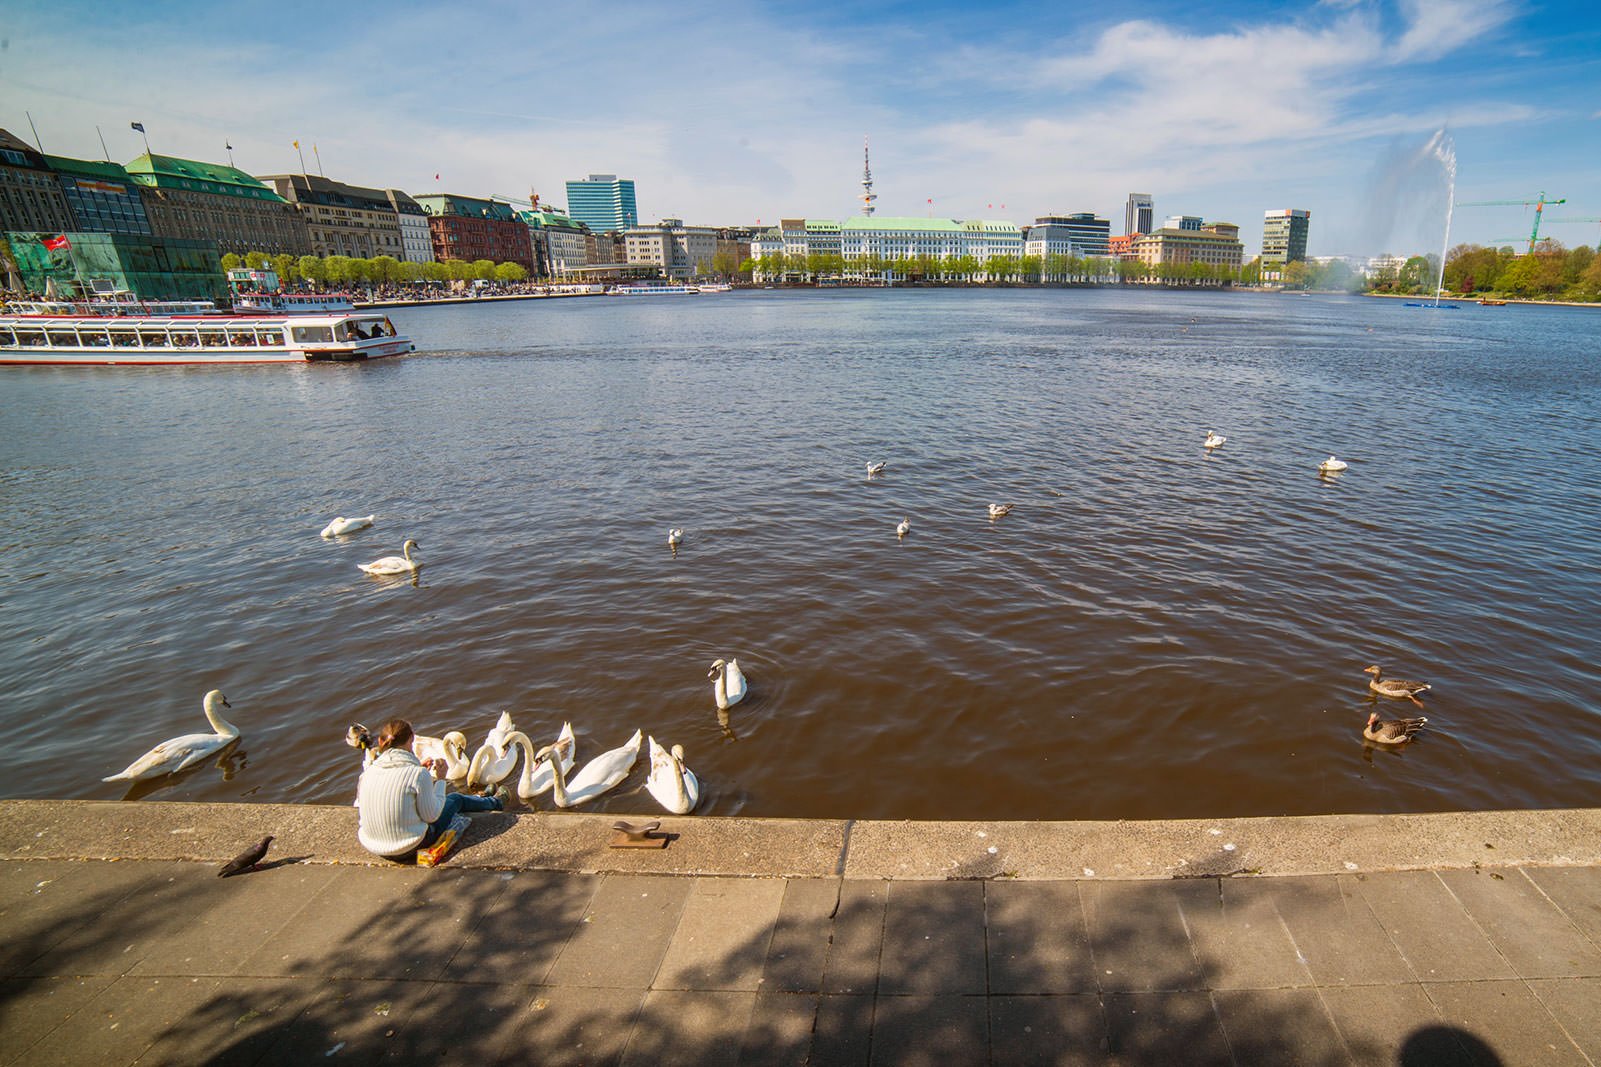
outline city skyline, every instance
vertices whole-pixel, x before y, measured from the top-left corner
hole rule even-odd
[[[1601,156],[1601,21],[1576,4],[1326,2],[1319,4],[1242,4],[1208,11],[1155,2],[1124,8],[1115,19],[1080,5],[1043,16],[1024,6],[889,5],[865,14],[844,6],[611,7],[603,42],[574,49],[570,31],[592,23],[586,8],[545,6],[534,16],[510,6],[446,24],[420,4],[334,10],[287,3],[247,34],[227,10],[167,1],[124,12],[78,5],[19,4],[0,48],[0,125],[32,141],[28,111],[48,153],[102,159],[98,125],[112,159],[124,163],[144,150],[129,121],[145,125],[156,153],[223,162],[230,143],[237,166],[256,175],[298,171],[297,139],[310,169],[351,184],[484,196],[493,191],[563,202],[565,182],[605,171],[636,180],[641,222],[674,216],[696,224],[775,223],[781,217],[845,218],[859,211],[862,135],[870,137],[878,215],[1032,220],[1035,216],[1089,211],[1119,223],[1130,190],[1152,192],[1157,217],[1185,213],[1237,224],[1250,256],[1259,249],[1264,210],[1310,209],[1313,255],[1437,251],[1443,217],[1443,171],[1418,154],[1436,128],[1448,127],[1456,143],[1459,201],[1567,198],[1549,217],[1601,216],[1595,160]],[[1451,242],[1501,243],[1529,230],[1529,208],[1460,209]],[[1546,223],[1541,232],[1569,244],[1596,244],[1601,226]],[[664,55],[629,42],[674,42]]]

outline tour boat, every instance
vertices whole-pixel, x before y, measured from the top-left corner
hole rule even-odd
[[[698,294],[702,291],[698,286],[690,285],[624,285],[615,287],[607,291],[607,295],[629,296],[650,295],[681,295]]]
[[[269,271],[231,271],[229,279],[235,298],[235,311],[223,314],[209,301],[138,302],[124,295],[81,301],[13,301],[0,316],[0,364],[162,365],[358,361],[413,352],[416,346],[381,312],[356,312],[346,297],[276,293],[276,275]]]

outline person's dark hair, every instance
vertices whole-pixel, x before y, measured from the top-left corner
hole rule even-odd
[[[405,720],[396,718],[386,721],[381,727],[377,740],[377,747],[380,752],[387,751],[395,747],[405,748],[411,744],[413,737],[413,731],[411,725]]]

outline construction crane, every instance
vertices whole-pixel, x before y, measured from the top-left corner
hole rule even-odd
[[[1550,224],[1572,224],[1601,223],[1601,217],[1564,217],[1547,220]]]
[[[1454,206],[1465,207],[1492,206],[1535,206],[1533,226],[1528,241],[1528,251],[1532,253],[1538,240],[1538,236],[1543,210],[1547,204],[1566,204],[1566,198],[1551,200],[1542,191],[1537,200],[1504,200],[1469,202],[1457,202]]]

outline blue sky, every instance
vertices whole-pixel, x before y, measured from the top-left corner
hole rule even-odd
[[[610,171],[636,180],[641,216],[719,225],[802,216],[842,218],[857,210],[863,137],[871,138],[879,213],[1030,220],[1038,214],[1093,210],[1120,225],[1128,191],[1152,192],[1158,216],[1183,213],[1240,224],[1249,255],[1257,251],[1263,210],[1292,206],[1313,211],[1312,254],[1433,251],[1442,240],[1446,172],[1423,148],[1442,126],[1456,148],[1458,201],[1566,196],[1546,217],[1601,216],[1601,12],[1594,3],[1449,0],[1197,3],[692,3],[273,4],[246,6],[164,0],[126,5],[6,0],[0,38],[0,125],[31,142],[30,111],[48,153],[102,158],[97,123],[118,162],[143,151],[128,122],[143,121],[156,152],[221,161],[231,141],[237,166],[258,174],[299,170],[293,139],[335,179],[410,190],[526,196],[530,187],[560,205],[566,179]],[[1530,209],[1459,207],[1451,240],[1489,242],[1528,233]],[[1542,231],[1571,244],[1597,244],[1601,224],[1547,224]]]

